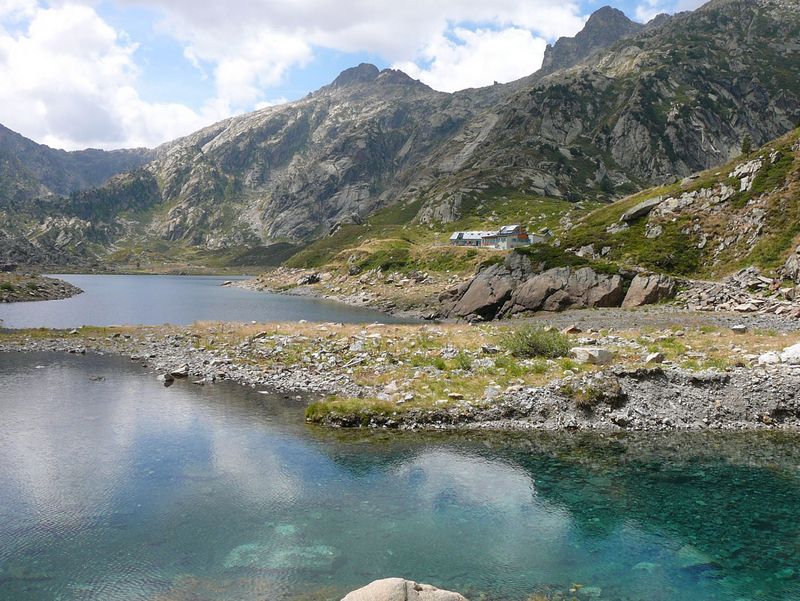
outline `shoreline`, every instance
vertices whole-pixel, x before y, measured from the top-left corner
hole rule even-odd
[[[555,360],[517,359],[492,344],[505,327],[457,324],[381,325],[306,324],[230,324],[213,322],[184,327],[82,328],[78,330],[29,330],[0,332],[0,352],[111,353],[128,357],[148,367],[166,383],[175,378],[189,378],[198,385],[226,380],[271,392],[302,395],[310,400],[307,421],[335,428],[348,427],[413,430],[444,430],[649,431],[760,430],[800,432],[800,365],[761,362],[761,358],[800,341],[800,333],[759,332],[744,336],[707,325],[684,331],[577,332],[569,336],[573,344],[611,349],[616,359],[609,365],[582,364],[569,358]],[[669,358],[655,364],[644,361],[645,338],[652,349],[660,344]]]
[[[53,300],[61,300],[73,297],[83,293],[81,289],[65,281],[55,277],[36,274],[15,272],[1,272],[0,277],[0,303],[8,303],[33,302]]]

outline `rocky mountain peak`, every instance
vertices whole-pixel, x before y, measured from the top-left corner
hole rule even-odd
[[[582,30],[573,38],[565,37],[559,38],[554,45],[547,45],[542,66],[542,70],[549,72],[573,66],[590,55],[597,50],[607,47],[620,39],[636,32],[644,26],[630,20],[621,10],[608,6],[604,6],[596,11],[590,16]]]
[[[374,81],[380,75],[380,71],[375,65],[367,63],[362,63],[357,66],[346,69],[340,73],[338,77],[331,84],[332,87],[345,87]]]

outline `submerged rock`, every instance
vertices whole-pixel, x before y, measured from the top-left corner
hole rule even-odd
[[[293,569],[316,570],[330,570],[339,555],[338,551],[333,547],[326,545],[297,546],[290,544],[279,544],[271,543],[265,544],[253,543],[239,546],[232,550],[225,559],[224,564],[225,569],[250,568],[265,570],[284,570]]]
[[[457,593],[439,589],[432,586],[398,578],[386,578],[388,579],[377,580],[362,588],[352,592],[345,596],[341,601],[467,601],[465,597]]]

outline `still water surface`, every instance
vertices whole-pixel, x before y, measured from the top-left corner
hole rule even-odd
[[[167,390],[137,366],[119,358],[0,353],[0,600],[181,600],[339,600],[343,593],[377,578],[398,575],[464,592],[471,599],[524,601],[535,592],[563,593],[565,599],[646,600],[800,600],[800,446],[797,438],[756,435],[681,435],[615,438],[588,434],[412,434],[327,431],[303,424],[303,404],[233,385],[195,386],[181,381]]]
[[[84,293],[68,299],[53,301],[0,304],[0,325],[9,328],[47,327],[58,328],[70,328],[85,325],[157,325],[165,323],[184,325],[201,320],[274,322],[304,320],[322,322],[368,323],[378,321],[384,323],[401,321],[378,312],[308,297],[299,297],[258,292],[232,287],[221,287],[222,282],[236,278],[212,276],[108,275],[57,275],[63,279],[82,289]]]

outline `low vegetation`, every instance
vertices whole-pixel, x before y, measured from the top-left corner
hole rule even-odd
[[[582,345],[587,335],[615,354],[615,367],[644,368],[647,354],[661,352],[666,363],[693,370],[722,369],[751,364],[760,353],[778,351],[800,341],[800,332],[780,333],[766,330],[737,334],[726,328],[708,327],[606,331],[570,335],[544,331],[525,323],[502,327],[492,324],[393,325],[373,326],[330,324],[249,324],[198,323],[190,327],[105,327],[81,328],[75,333],[45,329],[0,332],[0,344],[55,338],[69,339],[70,344],[89,346],[98,341],[112,341],[122,352],[139,353],[139,344],[161,339],[168,346],[184,344],[233,359],[240,363],[255,366],[269,374],[280,374],[287,370],[301,370],[308,374],[344,374],[366,392],[362,397],[331,396],[309,406],[306,417],[313,422],[324,421],[331,416],[345,416],[356,426],[376,416],[390,417],[404,412],[445,409],[465,401],[475,403],[518,386],[541,386],[560,378],[570,387],[561,391],[574,400],[577,406],[589,411],[598,404],[618,402],[604,381],[593,379],[605,368],[583,364],[563,355],[573,346]],[[504,339],[516,341],[508,347],[498,342]]]
[[[672,184],[644,191],[596,210],[579,220],[574,227],[559,233],[562,247],[577,249],[591,244],[597,253],[605,248],[605,259],[619,264],[641,266],[657,271],[679,275],[714,278],[724,276],[750,264],[774,273],[800,241],[800,128],[785,136],[728,164],[699,174],[691,181]],[[662,218],[642,217],[615,231],[611,226],[619,226],[622,214],[644,200],[657,197],[676,197],[725,184],[736,191],[720,210],[703,208],[701,203]],[[751,190],[740,191],[740,180],[729,175],[744,160],[762,160],[762,167],[754,175]],[[648,225],[660,227],[660,233],[648,235]]]
[[[569,352],[572,345],[569,337],[555,330],[535,325],[526,324],[515,328],[511,328],[500,337],[501,344],[512,356],[520,358],[544,358],[553,359],[566,356]]]

